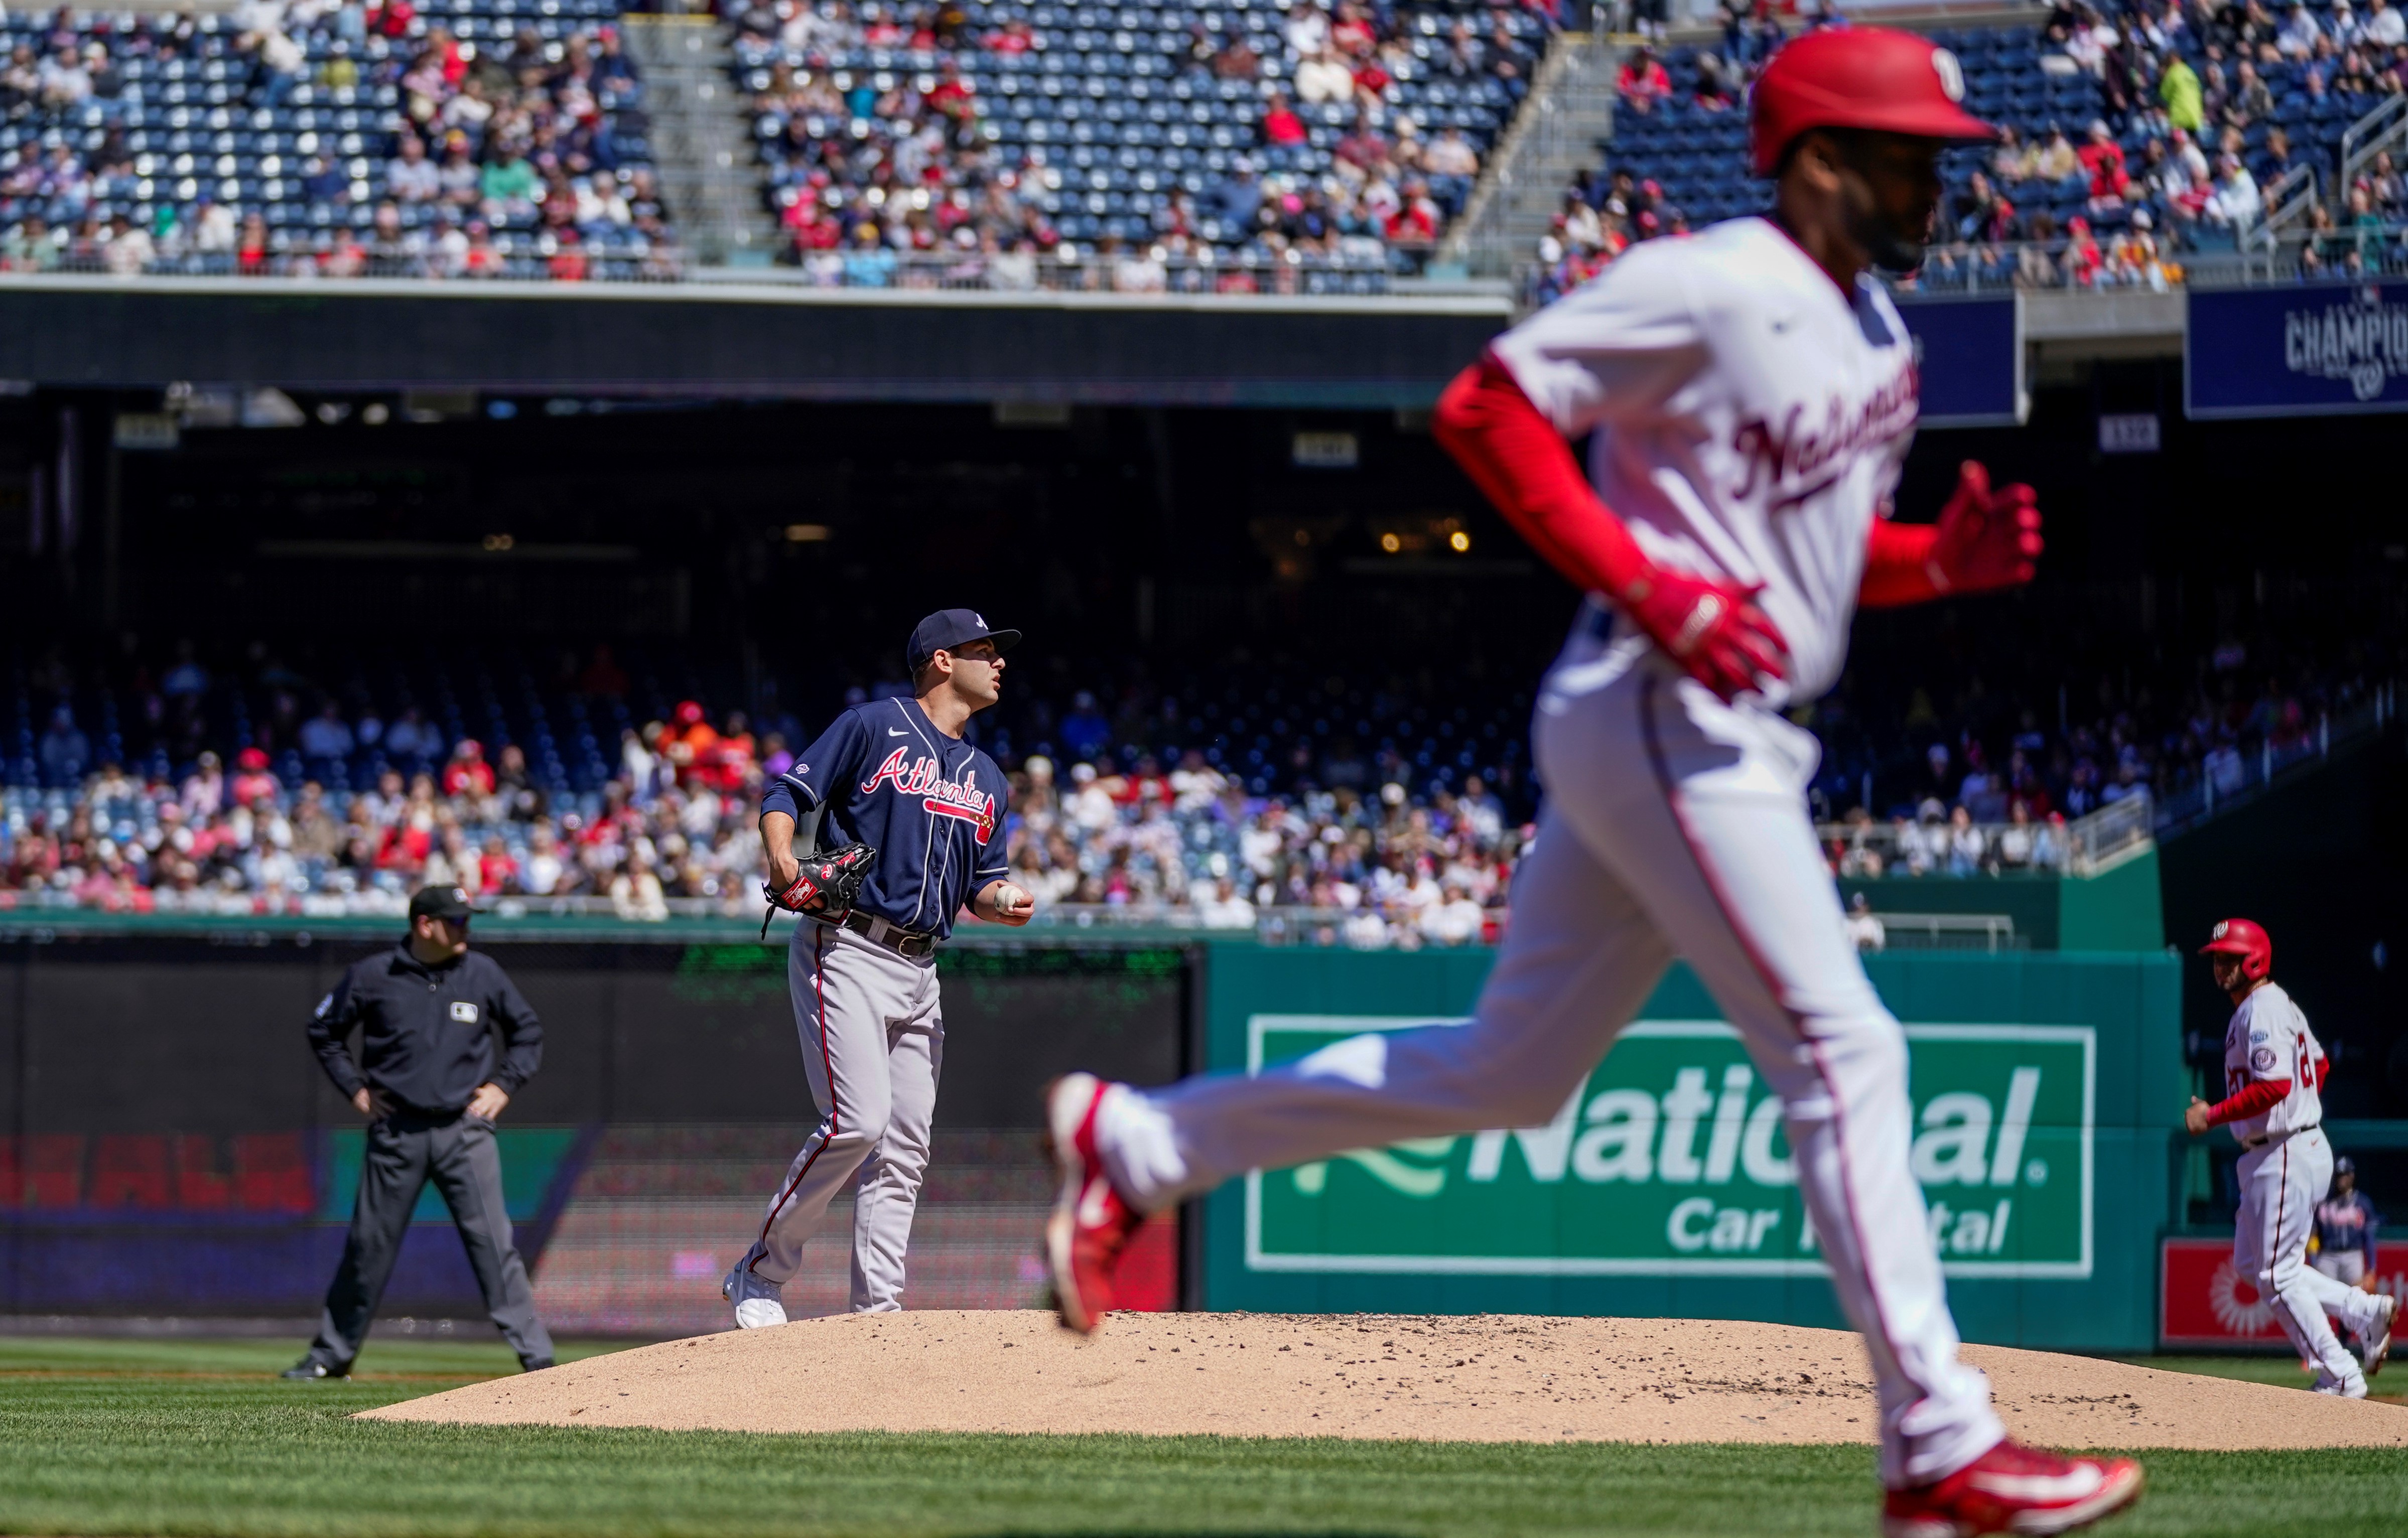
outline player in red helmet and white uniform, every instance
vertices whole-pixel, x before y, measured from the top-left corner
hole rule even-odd
[[[2214,1104],[2194,1097],[2186,1113],[2186,1126],[2195,1136],[2216,1125],[2228,1127],[2244,1150],[2236,1167],[2242,1198],[2236,1224],[2234,1265],[2272,1303],[2276,1321],[2300,1355],[2317,1367],[2316,1391],[2351,1399],[2366,1396],[2365,1375],[2379,1372],[2390,1346],[2397,1299],[2347,1286],[2308,1266],[2304,1252],[2316,1207],[2332,1180],[2333,1153],[2322,1132],[2321,1089],[2329,1065],[2301,1010],[2271,977],[2272,942],[2263,927],[2244,918],[2217,922],[2200,953],[2211,957],[2215,981],[2237,1004],[2228,1028],[2224,1062],[2226,1098]],[[2364,1368],[2343,1346],[2327,1319],[2336,1315],[2363,1344]]]
[[[1982,1375],[1964,1366],[1911,1169],[1905,1043],[1851,947],[1804,801],[1818,745],[1780,713],[1837,680],[1854,610],[2027,582],[2042,546],[2030,489],[1994,490],[1971,463],[1935,524],[1892,524],[1887,515],[1919,398],[1913,341],[1870,267],[1913,268],[1932,223],[1943,145],[1995,135],[1963,109],[1956,61],[1921,36],[1861,26],[1801,36],[1771,60],[1750,97],[1756,168],[1777,180],[1776,212],[1629,250],[1596,280],[1508,333],[1443,395],[1434,424],[1440,440],[1535,548],[1590,595],[1572,636],[1541,689],[1532,735],[1549,802],[1537,843],[1515,876],[1512,925],[1469,1025],[1362,1036],[1254,1077],[1211,1076],[1148,1094],[1074,1074],[1049,1091],[1048,1113],[1063,1182],[1047,1239],[1065,1323],[1090,1330],[1110,1305],[1112,1264],[1141,1217],[1238,1175],[1417,1137],[1545,1122],[1639,1008],[1676,953],[1697,971],[1782,1099],[1801,1189],[1842,1303],[1866,1340],[1880,1394],[1885,1531],[1895,1538],[2069,1531],[2129,1503],[2142,1486],[2130,1460],[2060,1458],[2007,1441]],[[1566,439],[1593,434],[1585,476]]]

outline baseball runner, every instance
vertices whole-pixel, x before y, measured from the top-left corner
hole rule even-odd
[[[2379,1212],[2356,1184],[2356,1166],[2353,1160],[2345,1156],[2334,1159],[2332,1193],[2316,1206],[2314,1228],[2317,1246],[2313,1263],[2316,1271],[2345,1285],[2371,1290],[2378,1275],[2376,1237],[2382,1222]]]
[[[906,653],[917,698],[879,700],[847,709],[764,794],[761,819],[771,905],[802,915],[789,946],[790,990],[818,1122],[772,1197],[756,1238],[722,1284],[741,1328],[784,1324],[781,1291],[836,1192],[850,1182],[855,1192],[851,1302],[853,1312],[898,1310],[916,1199],[924,1175],[944,1043],[935,952],[966,903],[982,919],[1020,926],[1033,915],[1033,896],[1006,879],[1004,776],[993,760],[963,738],[968,717],[999,699],[1006,650],[1020,633],[992,628],[969,609],[932,613],[913,630]],[[833,852],[819,852],[824,830],[842,842]]]
[[[1412,1138],[1545,1123],[1644,1001],[1675,953],[1698,971],[1781,1099],[1803,1194],[1842,1306],[1865,1337],[1879,1388],[1885,1532],[1920,1538],[1982,1531],[2063,1532],[2127,1505],[2143,1485],[2131,1460],[2059,1458],[2006,1441],[1983,1376],[1962,1365],[1919,1189],[1910,1174],[1905,1041],[1859,965],[1804,801],[1818,745],[1781,714],[1836,681],[1854,608],[2014,586],[2030,578],[2042,542],[2029,488],[1995,489],[1971,463],[1934,527],[1896,524],[1885,517],[1917,414],[1913,341],[1869,266],[1912,269],[1932,223],[1942,146],[1996,135],[1963,109],[1956,60],[1920,36],[1859,26],[1799,37],[1772,59],[1751,95],[1753,164],[1777,181],[1776,212],[1635,248],[1585,287],[1515,327],[1445,392],[1435,420],[1440,438],[1532,546],[1590,595],[1535,709],[1534,750],[1550,802],[1512,891],[1512,923],[1469,1024],[1352,1038],[1259,1076],[1199,1077],[1154,1094],[1073,1074],[1049,1090],[1047,1112],[1062,1181],[1046,1239],[1064,1323],[1091,1331],[1111,1304],[1113,1263],[1142,1217],[1238,1175]],[[1586,478],[1565,439],[1593,433]]]
[[[2378,1372],[2389,1350],[2396,1299],[2350,1287],[2306,1265],[2305,1247],[2319,1197],[2331,1184],[2334,1158],[2321,1130],[2320,1089],[2330,1066],[2300,1008],[2271,978],[2272,941],[2262,927],[2243,918],[2217,922],[2200,953],[2210,956],[2214,980],[2236,1004],[2226,1037],[2224,1099],[2213,1105],[2195,1096],[2185,1113],[2186,1128],[2195,1135],[2226,1125],[2244,1150],[2236,1167],[2242,1196],[2236,1225],[2234,1265],[2272,1303],[2276,1320],[2300,1356],[2316,1368],[2315,1391],[2348,1398],[2365,1397],[2367,1375]],[[2344,1350],[2326,1317],[2329,1311],[2364,1344],[2363,1366]]]

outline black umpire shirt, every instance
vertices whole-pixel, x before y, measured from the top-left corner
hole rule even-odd
[[[490,1081],[513,1097],[539,1068],[542,1032],[537,1016],[495,961],[475,950],[430,967],[415,959],[406,943],[352,965],[316,1008],[308,1027],[309,1040],[328,1076],[348,1100],[366,1083],[399,1104],[439,1116],[464,1108],[480,1086]],[[353,1026],[361,1028],[364,1066],[355,1064],[345,1044]],[[494,1064],[494,1036],[503,1044],[502,1062]]]

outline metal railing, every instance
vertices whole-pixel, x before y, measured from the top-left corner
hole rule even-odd
[[[2243,249],[2267,248],[2280,239],[2284,231],[2305,215],[2321,201],[2317,177],[2314,166],[2304,163],[2286,172],[2262,191],[2259,219],[2235,231],[2237,243]]]
[[[2386,95],[2380,104],[2351,125],[2341,140],[2340,174],[2335,184],[2336,196],[2344,198],[2361,168],[2371,164],[2378,153],[2408,144],[2408,95]]]
[[[2137,789],[2130,794],[2067,824],[2067,872],[2076,876],[2092,876],[2152,847],[2156,823],[2154,799],[2146,789]]]
[[[2200,764],[2168,786],[2158,805],[2154,833],[2160,835],[2179,832],[2260,795],[2292,774],[2326,762],[2332,754],[2373,740],[2399,726],[2395,682],[2386,682],[2373,689],[2364,700],[2336,715],[2322,713],[2289,734],[2269,734],[2249,749],[2229,745],[2211,752]]]
[[[1879,943],[1873,944],[1870,933],[1858,937],[1859,949],[1933,949],[1998,951],[2029,949],[2029,938],[2016,934],[2012,916],[1978,914],[1926,914],[1876,911],[1866,916],[1879,924]],[[1851,914],[1852,925],[1857,917]]]
[[[1387,294],[1400,276],[1388,250],[1333,259],[1310,257],[1294,250],[1276,256],[1261,252],[1222,253],[1208,248],[1179,257],[1151,248],[1114,252],[1066,243],[1046,253],[837,250],[804,253],[798,265],[767,272],[747,268],[741,278],[821,288],[1092,292],[1188,295],[1214,294],[1374,295]]]
[[[1598,35],[1560,33],[1537,71],[1524,106],[1494,146],[1460,215],[1440,239],[1436,262],[1465,265],[1476,252],[1503,249],[1511,238],[1510,225],[1520,207],[1520,193],[1535,183],[1540,196],[1555,196],[1564,178],[1555,170],[1568,159],[1586,159],[1612,121],[1611,73],[1617,56]],[[1491,264],[1489,270],[1500,276],[1510,271],[1514,252],[1501,264]]]
[[[224,251],[160,256],[139,263],[112,261],[106,251],[71,249],[32,259],[0,259],[0,277],[14,274],[88,276],[105,281],[165,278],[299,278],[337,282],[358,278],[396,278],[436,281],[532,280],[658,283],[678,281],[688,276],[684,251],[674,246],[655,246],[639,252],[588,248],[545,236],[499,236],[466,260],[411,242],[374,241],[341,249],[288,246],[251,254]]]
[[[1154,256],[1149,249],[1117,254],[1067,244],[1044,254],[854,249],[809,253],[794,267],[692,268],[681,250],[665,246],[640,256],[581,256],[554,243],[521,240],[495,250],[476,271],[462,271],[455,261],[403,244],[377,244],[361,247],[358,260],[328,263],[322,252],[287,250],[247,261],[232,252],[165,258],[124,271],[101,253],[69,253],[36,263],[0,263],[0,281],[14,273],[90,277],[98,281],[188,278],[302,278],[337,283],[353,278],[396,278],[470,283],[493,279],[649,283],[694,280],[830,289],[1207,294],[1378,295],[1391,293],[1402,278],[1387,252],[1338,259],[1204,250],[1188,257]]]
[[[1934,816],[1922,819],[1861,820],[1818,824],[1815,833],[1835,873],[1843,877],[1919,876],[2050,876],[2095,875],[2150,847],[2153,836],[2152,802],[2143,789],[2082,818],[2066,822],[1952,822]]]

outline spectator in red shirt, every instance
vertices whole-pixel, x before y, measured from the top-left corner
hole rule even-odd
[[[1407,182],[1402,204],[1385,223],[1386,237],[1391,244],[1406,249],[1426,249],[1433,245],[1441,217],[1424,182],[1417,178]]]
[[[1001,29],[988,32],[982,45],[989,51],[1014,55],[1025,53],[1037,45],[1036,36],[1028,21],[1024,18],[1012,18]]]
[[[250,805],[262,794],[271,798],[280,795],[280,782],[269,768],[269,758],[266,752],[256,747],[243,748],[237,755],[236,774],[229,785],[232,805]]]
[[[269,232],[264,217],[255,211],[244,217],[236,250],[237,271],[244,276],[263,276],[266,274],[271,256]]]
[[[1642,45],[1634,51],[1619,72],[1617,90],[1624,102],[1637,111],[1645,112],[1670,94],[1671,85],[1668,72],[1650,48]]]
[[[661,738],[661,749],[673,767],[680,784],[707,782],[714,768],[720,736],[707,721],[703,708],[696,701],[687,700],[676,706],[672,726]]]
[[[2087,140],[2076,156],[2089,175],[2089,193],[2094,212],[2105,206],[2119,206],[2128,193],[2129,182],[2125,153],[2103,121],[2094,121],[2089,126]]]
[[[1267,142],[1280,146],[1293,146],[1307,142],[1308,135],[1304,122],[1293,110],[1285,94],[1273,92],[1264,117],[1262,130]]]
[[[468,794],[480,797],[490,795],[494,788],[495,778],[492,766],[484,759],[480,743],[473,739],[463,738],[455,747],[452,758],[443,770],[442,791],[448,797]]]
[[[572,228],[558,231],[555,249],[546,262],[549,277],[557,281],[582,281],[588,275],[588,262],[578,233]]]
[[[2067,221],[2069,243],[2062,260],[2068,279],[2077,287],[2089,287],[2094,285],[2104,260],[2088,221],[2077,214]]]
[[[975,118],[975,95],[969,85],[961,78],[958,64],[949,56],[942,66],[940,78],[937,85],[924,95],[924,101],[930,109],[950,121],[967,123]]]

